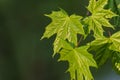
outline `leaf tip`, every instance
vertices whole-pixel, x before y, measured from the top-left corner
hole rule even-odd
[[[43,35],[40,39],[40,40],[44,39],[44,37]]]
[[[44,16],[49,17],[49,15],[48,14],[44,14]]]
[[[52,58],[54,58],[56,54],[56,51],[54,51],[53,55],[52,53]]]
[[[61,12],[67,15],[68,15],[66,11],[64,9],[60,8],[59,8]]]
[[[56,53],[53,53],[52,58],[54,58],[55,54]]]

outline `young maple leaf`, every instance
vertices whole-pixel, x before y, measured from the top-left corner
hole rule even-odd
[[[89,44],[90,46],[98,46],[107,44],[111,44],[109,45],[109,49],[115,51],[120,52],[120,31],[117,32],[113,34],[108,38],[107,38],[103,36],[101,38],[101,36],[96,38],[96,39]],[[95,48],[96,47],[94,47],[94,48]]]
[[[90,66],[95,67],[97,67],[95,60],[93,58],[92,54],[88,53],[87,49],[88,49],[89,46],[83,46],[76,48],[74,48],[69,44],[65,41],[62,40],[63,44],[64,43],[62,47],[64,48],[60,51],[60,57],[59,61],[68,61],[69,65],[69,67],[67,71],[70,72],[71,80],[89,80],[93,80],[93,77],[91,73],[89,68]],[[77,76],[77,79],[76,78]]]
[[[59,52],[59,51],[61,48],[62,44],[61,39],[65,39],[63,40],[67,39],[67,40],[75,45],[77,45],[77,34],[83,34],[84,36],[84,32],[83,27],[80,21],[82,18],[81,16],[78,16],[74,14],[70,16],[69,17],[65,11],[61,9],[60,11],[53,11],[52,14],[48,15],[45,15],[51,18],[52,20],[52,21],[46,28],[46,30],[42,38],[46,38],[44,37],[48,38],[55,34],[56,34],[56,38],[54,42],[54,54],[58,52]]]
[[[93,33],[94,31],[94,35],[95,37],[99,36],[103,36],[103,34],[104,30],[103,30],[102,26],[107,27],[113,28],[114,30],[114,27],[110,24],[108,19],[113,17],[118,15],[116,15],[116,14],[109,10],[105,9],[104,8],[105,5],[107,4],[108,0],[97,0],[99,1],[94,0],[90,0],[89,3],[88,7],[87,8],[91,13],[92,15],[88,17],[87,16],[84,20],[86,24],[88,24],[89,33],[92,29]]]
[[[120,52],[120,31],[119,31],[115,33],[110,37],[110,39],[112,43],[112,46],[111,44],[110,49],[115,51]]]
[[[117,32],[113,34],[109,38],[107,38],[103,36],[102,37],[100,36],[96,38],[94,41],[91,42],[89,45],[91,46],[100,46],[100,45],[110,44],[109,47],[109,49],[117,52],[120,52],[120,31]],[[94,48],[95,48],[95,47]],[[97,48],[97,47],[96,47]]]
[[[114,68],[116,72],[120,74],[120,31],[119,31],[115,33],[110,37],[110,39],[112,44],[110,45],[109,49],[114,51],[114,53],[112,57],[113,68]]]
[[[109,58],[110,58],[113,52],[113,51],[109,49],[109,47],[111,44],[111,43],[110,39],[103,36],[104,37],[98,37],[88,45],[90,45],[90,48],[88,50],[89,52],[94,53],[95,53],[95,56],[94,57],[99,67],[101,67],[104,63],[105,65],[105,63],[108,59]]]
[[[98,37],[88,45],[92,46],[89,48],[90,53],[91,52],[94,52],[95,54],[95,58],[98,64],[98,66],[100,66],[104,64],[111,55],[118,53],[120,54],[120,34],[119,36],[120,32],[120,31],[117,32],[113,34],[113,35],[108,38],[104,37],[105,36],[101,37]]]

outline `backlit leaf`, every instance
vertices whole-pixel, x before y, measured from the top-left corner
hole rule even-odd
[[[110,38],[112,42],[112,46],[111,44],[110,49],[116,51],[120,52],[120,31],[119,31],[115,33],[110,37]]]
[[[90,48],[88,49],[89,51],[90,52],[96,55],[94,57],[99,67],[103,65],[108,59],[109,57],[110,59],[111,54],[112,56],[113,51],[109,49],[109,47],[111,44],[110,40],[108,39],[110,38],[102,37],[98,37],[88,45],[90,45]]]
[[[95,45],[93,46],[92,44],[89,50],[90,52],[95,54],[95,56],[94,57],[99,67],[106,63],[106,62],[111,56],[113,52],[113,51],[109,49],[109,45],[111,44],[109,44],[105,43],[107,44]]]
[[[93,78],[89,68],[90,66],[95,67],[97,67],[95,60],[93,58],[92,54],[88,53],[87,49],[88,49],[89,46],[84,46],[77,48],[72,48],[72,46],[71,45],[66,42],[64,46],[62,47],[66,47],[66,44],[68,46],[69,45],[69,49],[67,48],[68,49],[63,48],[60,52],[60,57],[59,61],[68,61],[69,65],[69,67],[67,71],[70,72],[71,80],[93,80]]]
[[[84,36],[84,32],[82,24],[81,25],[80,21],[82,18],[83,17],[74,14],[70,16],[69,17],[65,11],[61,9],[60,11],[53,11],[52,14],[48,15],[45,15],[51,18],[52,20],[52,22],[47,26],[44,34],[42,38],[42,39],[44,38],[48,38],[55,34],[56,34],[56,38],[54,42],[54,54],[58,52],[59,52],[59,51],[61,48],[62,44],[61,39],[65,39],[64,40],[66,39],[70,42],[74,44],[76,47],[77,43],[77,34],[83,34]]]
[[[85,18],[84,21],[87,25],[88,23],[89,32],[90,34],[91,29],[94,33],[95,38],[96,37],[100,36],[104,36],[103,35],[104,30],[103,30],[102,26],[107,27],[113,28],[114,30],[114,28],[109,22],[109,18],[111,18],[115,16],[117,16],[117,15],[108,9],[109,10],[105,9],[104,8],[104,7],[107,3],[108,0],[97,0],[99,1],[94,0],[90,0],[88,7],[87,6],[88,10],[92,13],[91,14],[90,16]]]

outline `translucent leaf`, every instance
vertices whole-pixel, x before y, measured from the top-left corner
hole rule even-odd
[[[88,49],[89,46],[81,46],[83,47],[76,48],[70,49],[72,48],[67,49],[63,48],[60,52],[60,57],[59,61],[68,61],[69,65],[69,67],[67,71],[70,72],[71,80],[89,80],[93,80],[93,78],[89,68],[90,66],[95,67],[97,67],[95,60],[93,58],[92,54],[88,53],[87,49]],[[67,44],[68,47],[68,44],[70,48],[71,45],[66,42],[64,46]],[[77,76],[77,79],[76,78]]]
[[[91,45],[90,49],[89,50],[90,52],[95,53],[95,56],[94,57],[99,67],[106,63],[106,62],[108,59],[109,58],[110,58],[113,52],[113,51],[109,49],[109,46],[110,44],[105,43],[107,44],[95,45]]]
[[[90,52],[94,54],[95,54],[95,59],[99,67],[103,65],[108,59],[109,57],[110,59],[111,54],[112,56],[113,51],[109,49],[109,47],[111,44],[110,40],[108,39],[110,38],[102,37],[98,37],[88,45],[90,45],[90,48],[88,49],[89,51]]]
[[[102,10],[107,3],[108,0],[97,0],[99,1],[94,0],[90,0],[89,3],[88,7],[87,7],[90,12],[92,13]]]
[[[117,15],[108,9],[109,10],[105,9],[104,10],[104,6],[107,4],[108,0],[97,0],[99,1],[94,0],[90,0],[89,3],[88,7],[87,7],[89,11],[90,11],[92,15],[88,17],[85,18],[84,21],[88,26],[89,30],[89,34],[91,30],[94,32],[94,37],[103,36],[103,34],[104,30],[103,30],[102,26],[107,27],[113,28],[114,30],[114,28],[109,22],[109,18],[111,18],[115,16],[117,16]]]
[[[100,37],[98,37],[88,45],[92,46],[89,48],[89,51],[95,53],[96,54],[95,59],[96,59],[99,66],[103,65],[110,56],[114,53],[115,55],[116,52],[120,54],[120,31],[115,33],[109,38],[103,37],[98,36]]]
[[[110,37],[110,38],[112,42],[112,46],[111,44],[110,49],[116,51],[120,52],[120,31],[115,33]]]
[[[69,17],[65,11],[61,9],[60,11],[54,11],[49,15],[45,15],[51,18],[52,20],[52,22],[47,26],[44,34],[42,38],[42,39],[44,38],[48,38],[55,34],[56,34],[56,38],[54,42],[54,54],[58,52],[59,52],[60,48],[61,50],[62,43],[60,39],[65,39],[63,40],[67,39],[67,40],[75,45],[77,45],[77,34],[83,34],[84,36],[84,30],[82,25],[80,21],[82,18],[83,17],[74,14],[70,16]]]

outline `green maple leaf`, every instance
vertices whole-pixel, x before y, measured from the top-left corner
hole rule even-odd
[[[74,14],[70,16],[69,17],[65,11],[61,9],[60,11],[53,11],[52,14],[49,15],[45,15],[51,18],[52,20],[52,21],[46,28],[46,30],[42,38],[46,38],[44,37],[48,38],[55,34],[56,34],[56,38],[54,42],[54,54],[58,52],[59,52],[59,51],[61,48],[62,44],[61,39],[65,39],[64,40],[66,39],[70,42],[74,44],[76,47],[77,43],[77,34],[83,34],[84,36],[84,32],[82,24],[81,25],[80,21],[82,18],[83,17]]]
[[[110,42],[109,38],[107,38],[104,36],[100,36],[98,37],[89,44],[90,43],[87,43],[91,46],[92,45],[93,46],[97,46],[102,45],[107,43],[111,43]]]
[[[91,30],[94,31],[94,35],[95,37],[99,36],[103,36],[103,34],[104,30],[103,30],[102,26],[107,27],[113,28],[114,30],[114,27],[110,24],[108,19],[113,17],[118,15],[116,15],[116,14],[109,10],[105,9],[104,8],[104,7],[107,3],[108,0],[97,0],[99,1],[94,0],[90,0],[89,4],[87,8],[91,13],[92,15],[84,19],[84,21],[87,25],[88,24],[89,33]]]
[[[112,37],[107,38],[103,36],[104,37],[98,37],[88,45],[92,46],[89,48],[90,53],[91,52],[94,52],[96,54],[95,58],[98,64],[98,66],[99,66],[103,65],[112,54],[114,54],[114,52],[119,52],[120,54],[120,31],[115,33],[111,36]]]
[[[108,0],[97,0],[99,1],[94,0],[90,0],[89,2],[88,9],[91,13],[95,13],[99,11],[103,10],[104,6],[107,4]]]
[[[112,44],[110,45],[109,49],[114,51],[113,58],[112,57],[113,68],[114,68],[116,72],[120,74],[120,31],[119,31],[115,33],[110,37],[110,39]]]
[[[89,47],[89,52],[94,53],[96,55],[94,57],[96,61],[98,66],[100,67],[104,64],[105,64],[108,59],[112,56],[113,51],[109,49],[109,45],[111,44],[103,44],[101,45],[93,45],[95,46],[91,45],[90,49]]]
[[[120,52],[120,31],[117,32],[113,34],[113,35],[108,38],[104,37],[105,36],[100,36],[98,37],[88,45],[92,46],[97,46],[106,44],[110,44],[109,47],[109,49],[115,51]]]
[[[95,59],[99,67],[103,65],[108,59],[109,58],[110,58],[113,52],[113,51],[109,49],[109,47],[111,44],[111,43],[110,39],[103,36],[104,37],[99,37],[97,38],[89,44],[90,46],[89,50],[88,48],[89,52],[96,54],[95,55]]]
[[[110,37],[110,39],[112,43],[112,46],[111,44],[110,49],[115,51],[120,52],[120,31],[119,31],[115,33]]]
[[[93,58],[92,54],[88,53],[87,49],[88,49],[89,46],[84,46],[76,48],[74,48],[69,44],[67,42],[63,41],[64,45],[63,44],[63,48],[60,52],[60,57],[59,61],[68,61],[69,65],[69,67],[67,71],[70,72],[71,80],[93,80],[93,78],[89,68],[90,66],[95,67],[97,67],[95,60]]]

